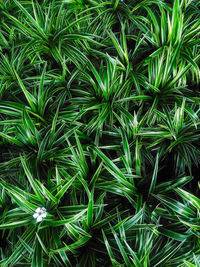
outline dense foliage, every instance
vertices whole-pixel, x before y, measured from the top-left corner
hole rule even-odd
[[[200,193],[198,181],[199,177],[200,145],[200,89],[199,85],[200,41],[200,0],[194,0],[86,0],[48,0],[34,1],[0,0],[0,267],[34,266],[67,266],[92,267],[96,266],[169,267],[200,267]]]

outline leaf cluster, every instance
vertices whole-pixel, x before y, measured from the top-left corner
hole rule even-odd
[[[199,219],[200,207],[199,186],[198,182],[200,154],[200,101],[199,88],[200,36],[199,1],[189,0],[143,0],[139,1],[119,0],[104,1],[100,0],[44,0],[38,1],[0,0],[0,263],[1,267],[14,266],[58,266],[173,267],[200,266]],[[39,223],[32,217],[38,207],[46,209],[46,217]]]

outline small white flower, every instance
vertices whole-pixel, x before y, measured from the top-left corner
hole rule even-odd
[[[42,208],[38,207],[35,211],[35,214],[32,216],[38,221],[36,222],[41,222],[43,218],[45,218],[47,215],[46,210],[43,206]]]

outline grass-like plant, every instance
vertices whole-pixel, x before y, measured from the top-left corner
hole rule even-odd
[[[113,266],[118,267],[200,267],[200,195],[199,172],[200,150],[200,99],[199,88],[200,72],[199,68],[200,56],[200,4],[198,0],[86,0],[44,0],[38,1],[0,0],[0,266],[5,267],[29,266],[34,267],[50,266],[93,267]]]

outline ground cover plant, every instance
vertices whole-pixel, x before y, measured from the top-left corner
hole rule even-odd
[[[66,266],[93,267],[97,266],[134,267],[200,267],[200,186],[199,182],[200,140],[200,89],[199,85],[200,73],[199,69],[200,57],[200,2],[196,0],[86,0],[42,0],[34,1],[0,0],[0,267],[34,266]]]

